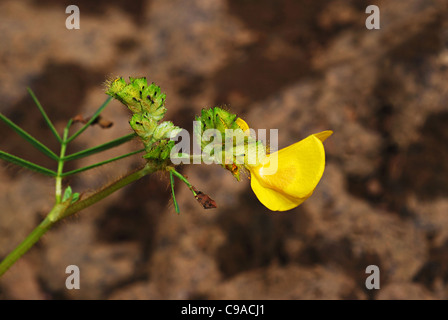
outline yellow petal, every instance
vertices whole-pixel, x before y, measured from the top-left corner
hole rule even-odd
[[[251,186],[253,191],[261,203],[265,206],[272,211],[284,211],[292,209],[296,207],[306,200],[306,198],[292,198],[282,193],[270,188],[265,187],[260,184],[260,180],[253,174],[251,177]]]
[[[319,133],[313,134],[315,136],[320,140],[322,141],[320,142],[324,142],[327,138],[333,134],[333,131],[329,130],[325,130],[327,131],[323,131]]]
[[[280,150],[266,157],[262,164],[254,168],[249,168],[251,172],[251,186],[258,199],[268,208],[273,211],[283,211],[291,209],[299,205],[311,195],[321,178],[325,167],[325,153],[322,141],[331,135],[332,131],[325,131],[310,136],[286,148]]]
[[[243,132],[247,132],[245,131],[249,129],[249,128],[248,124],[242,119],[241,118],[237,118],[236,120],[236,124],[240,127]]]

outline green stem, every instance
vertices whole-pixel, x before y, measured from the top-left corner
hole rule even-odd
[[[186,184],[196,198],[197,194],[195,191],[193,187],[186,178],[174,169],[175,168],[169,168],[170,172]]]
[[[67,144],[67,140],[69,129],[72,123],[72,119],[70,119],[64,131],[62,140],[61,145],[60,155],[58,161],[58,166],[56,180],[55,192],[56,202],[57,204],[61,202],[62,198],[62,178],[63,178],[62,174],[64,163],[64,158],[66,150]]]
[[[191,163],[189,161],[192,161],[192,163],[198,163],[198,164],[203,162],[210,162],[215,161],[215,158],[212,156],[211,158],[209,155],[205,154],[195,155],[183,154],[173,155],[173,159],[187,159],[188,161],[187,163]]]
[[[139,179],[160,169],[161,168],[154,163],[148,162],[144,167],[127,175],[120,179],[114,182],[102,189],[96,192],[85,199],[76,202],[70,205],[64,213],[62,217],[67,217],[90,206],[94,204],[118,190]]]
[[[125,186],[149,174],[161,169],[156,163],[148,162],[144,167],[131,173],[91,195],[84,200],[78,201],[73,204],[69,205],[71,202],[71,198],[61,203],[55,205],[54,207],[43,221],[27,236],[25,240],[16,247],[0,264],[0,276],[4,274],[12,265],[36,243],[56,222],[62,219],[80,211],[92,205]]]
[[[35,244],[41,237],[44,234],[50,229],[53,224],[47,217],[27,236],[25,240],[14,249],[0,264],[0,276],[4,274],[15,262]]]
[[[178,204],[175,197],[174,183],[174,179],[172,170],[170,170],[170,180],[172,195],[173,201],[175,208],[176,213],[179,214],[180,212]]]
[[[44,220],[25,238],[25,240],[16,247],[0,264],[0,276],[4,274],[13,264],[35,244],[53,225],[58,219],[61,215],[66,209],[68,204],[72,200],[70,199],[67,203],[57,204],[53,208]]]

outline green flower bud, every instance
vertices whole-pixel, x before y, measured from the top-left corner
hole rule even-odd
[[[143,89],[141,93],[141,98],[142,108],[143,112],[149,112],[158,122],[162,119],[166,112],[166,108],[164,106],[166,95],[160,92],[160,87],[154,84],[151,84]]]
[[[165,139],[170,139],[171,135],[175,136],[180,133],[182,129],[176,126],[171,122],[170,121],[166,121],[161,123],[155,128],[154,133],[154,139],[158,140]]]
[[[165,140],[166,142],[166,144],[161,153],[161,160],[165,160],[169,159],[171,154],[171,150],[174,146],[175,145],[175,141],[171,140]]]
[[[146,77],[138,78],[134,78],[130,77],[130,83],[128,84],[121,78],[112,81],[107,84],[108,87],[107,94],[115,98],[124,104],[134,113],[141,113],[148,112],[156,121],[160,121],[166,113],[166,109],[164,106],[166,95],[161,92],[160,87],[153,83],[148,85]]]
[[[235,121],[237,117],[237,115],[229,112],[223,109],[218,107],[214,107],[213,110],[213,119],[215,123],[215,128],[219,130],[220,132],[224,133],[226,129],[241,129],[236,125]]]
[[[200,145],[203,152],[209,154],[226,169],[230,171],[238,181],[240,178],[240,171],[245,164],[255,164],[266,156],[266,150],[262,142],[255,139],[242,131],[247,129],[247,124],[236,115],[218,107],[208,109],[202,109],[200,117],[196,117],[196,121],[200,121],[200,130],[196,130],[196,142]],[[209,129],[215,129],[221,136],[221,140],[215,137],[212,142],[203,137],[203,133]],[[218,145],[219,150],[215,149]]]
[[[163,162],[170,158],[171,150],[174,146],[175,145],[175,141],[169,140],[161,140],[156,143],[151,145],[151,146],[147,152],[142,158],[156,160],[162,162]]]
[[[129,77],[129,85],[121,78],[115,80],[108,83],[107,94],[115,98],[127,106],[133,113],[130,123],[131,127],[141,139],[145,147],[146,153],[144,158],[160,161],[166,161],[170,156],[171,150],[174,146],[175,142],[168,139],[179,134],[182,129],[176,126],[170,121],[160,123],[166,112],[165,103],[166,95],[161,92],[160,87],[153,83],[148,85],[146,77],[138,78]]]
[[[121,92],[122,89],[127,85],[124,79],[120,77],[114,80],[106,82],[107,89],[106,94],[107,94],[119,100],[120,100],[118,96],[117,97],[117,93]]]
[[[130,121],[130,124],[132,128],[136,133],[143,141],[144,143],[147,142],[151,141],[153,137],[154,131],[157,125],[157,123],[149,114],[145,113],[135,113],[132,117]]]
[[[136,89],[140,92],[141,92],[148,86],[146,77],[138,78],[129,77],[130,83],[130,85]],[[141,93],[140,96],[138,97],[141,97]]]
[[[117,93],[117,95],[120,101],[121,101],[128,107],[131,112],[136,113],[141,113],[142,111],[142,106],[140,96],[140,90],[135,87],[131,85],[127,85],[127,86],[123,88],[120,92]]]

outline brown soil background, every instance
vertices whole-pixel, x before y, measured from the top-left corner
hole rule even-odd
[[[60,132],[69,118],[79,114],[89,116],[105,99],[103,81],[110,76],[144,76],[160,85],[167,95],[168,119],[191,131],[193,117],[204,107],[226,104],[255,128],[279,128],[279,143],[281,148],[321,130],[331,129],[336,133],[326,142],[327,168],[313,196],[295,210],[274,214],[263,207],[252,192],[247,179],[237,183],[228,172],[217,166],[186,166],[181,169],[191,182],[216,200],[219,209],[204,211],[183,184],[175,184],[182,214],[174,214],[167,177],[160,174],[145,178],[56,226],[0,280],[0,299],[448,299],[448,0],[375,1],[343,0],[235,0],[41,1],[0,1],[0,111],[57,152],[57,145],[25,90],[29,85],[35,92]],[[52,206],[53,180],[1,162],[0,171],[0,257],[4,256],[26,236]],[[130,132],[127,109],[115,101],[104,111],[104,117],[115,124],[109,130],[93,126],[71,146],[70,153]],[[69,179],[75,191],[92,190],[142,163],[138,156]],[[0,125],[0,149],[52,168],[56,165],[21,141],[8,127]],[[137,141],[100,155],[69,164],[69,170],[141,147]],[[365,268],[373,263],[381,269],[381,290],[365,290]],[[80,6],[81,30],[65,29],[65,7],[71,3]],[[81,290],[65,289],[65,268],[73,263],[81,269]],[[377,3],[381,11],[381,30],[365,29],[366,6]]]

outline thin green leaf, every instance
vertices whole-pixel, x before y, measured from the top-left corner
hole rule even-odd
[[[56,172],[33,163],[18,157],[10,154],[3,151],[0,151],[0,159],[2,159],[15,164],[31,170],[34,171],[41,173],[48,176],[52,176],[53,177],[57,175]]]
[[[193,194],[195,198],[203,207],[205,209],[217,208],[216,202],[206,194],[198,190],[192,185],[188,182],[189,181],[173,168],[169,168],[170,174],[171,174],[176,176],[188,186],[190,190]]]
[[[62,140],[55,128],[53,124],[47,115],[39,101],[32,90],[29,88],[27,88],[28,91],[32,98],[34,102],[37,106],[43,117],[48,126],[52,132],[53,134],[60,143],[62,142]]]
[[[69,186],[65,189],[62,201],[63,202],[72,197],[71,204],[75,202],[79,199],[80,194],[78,193],[73,193],[71,187]]]
[[[175,197],[174,184],[174,179],[172,171],[170,171],[170,180],[172,195],[172,197],[175,208],[176,213],[179,214],[180,212],[178,204]]]
[[[81,151],[64,157],[62,161],[69,161],[89,156],[93,154],[97,153],[113,148],[131,140],[136,136],[135,133],[132,133],[127,135],[111,141],[104,144]]]
[[[128,157],[144,151],[145,151],[145,149],[141,149],[130,153],[107,160],[88,166],[78,169],[63,173],[60,177],[64,177],[79,173],[84,171],[92,169],[99,166],[104,165],[108,163],[122,159],[126,157]]]
[[[62,200],[62,202],[66,201],[72,194],[72,190],[70,186],[69,186],[65,189],[64,194]]]
[[[90,118],[88,122],[75,133],[67,140],[67,144],[74,140],[77,137],[89,127],[97,118],[103,110],[110,102],[113,98],[111,97],[109,97],[97,110],[94,115]]]
[[[74,193],[73,196],[71,203],[72,204],[79,200],[80,194],[78,193]]]
[[[58,160],[59,158],[55,153],[28,133],[18,126],[5,116],[4,115],[0,113],[0,119],[3,121],[12,129],[23,138],[30,143],[37,149],[46,155],[54,160]]]
[[[66,145],[68,144],[67,140],[69,131],[70,128],[73,123],[73,119],[69,119],[69,120],[65,128],[64,127],[63,137],[61,141],[61,143],[65,143]]]
[[[67,140],[69,130],[71,125],[74,119],[70,119],[67,124],[63,132],[63,135],[61,145],[60,153],[58,163],[57,171],[57,175],[55,181],[55,199],[56,203],[60,203],[66,201],[67,201],[66,192],[70,192],[69,198],[71,195],[71,189],[67,188],[64,194],[61,198],[62,190],[62,179],[61,175],[63,171],[64,163],[63,157],[64,158],[67,146],[66,140]]]
[[[186,184],[196,198],[197,194],[194,188],[188,180],[181,174],[173,168],[173,169],[170,170],[170,172]]]

